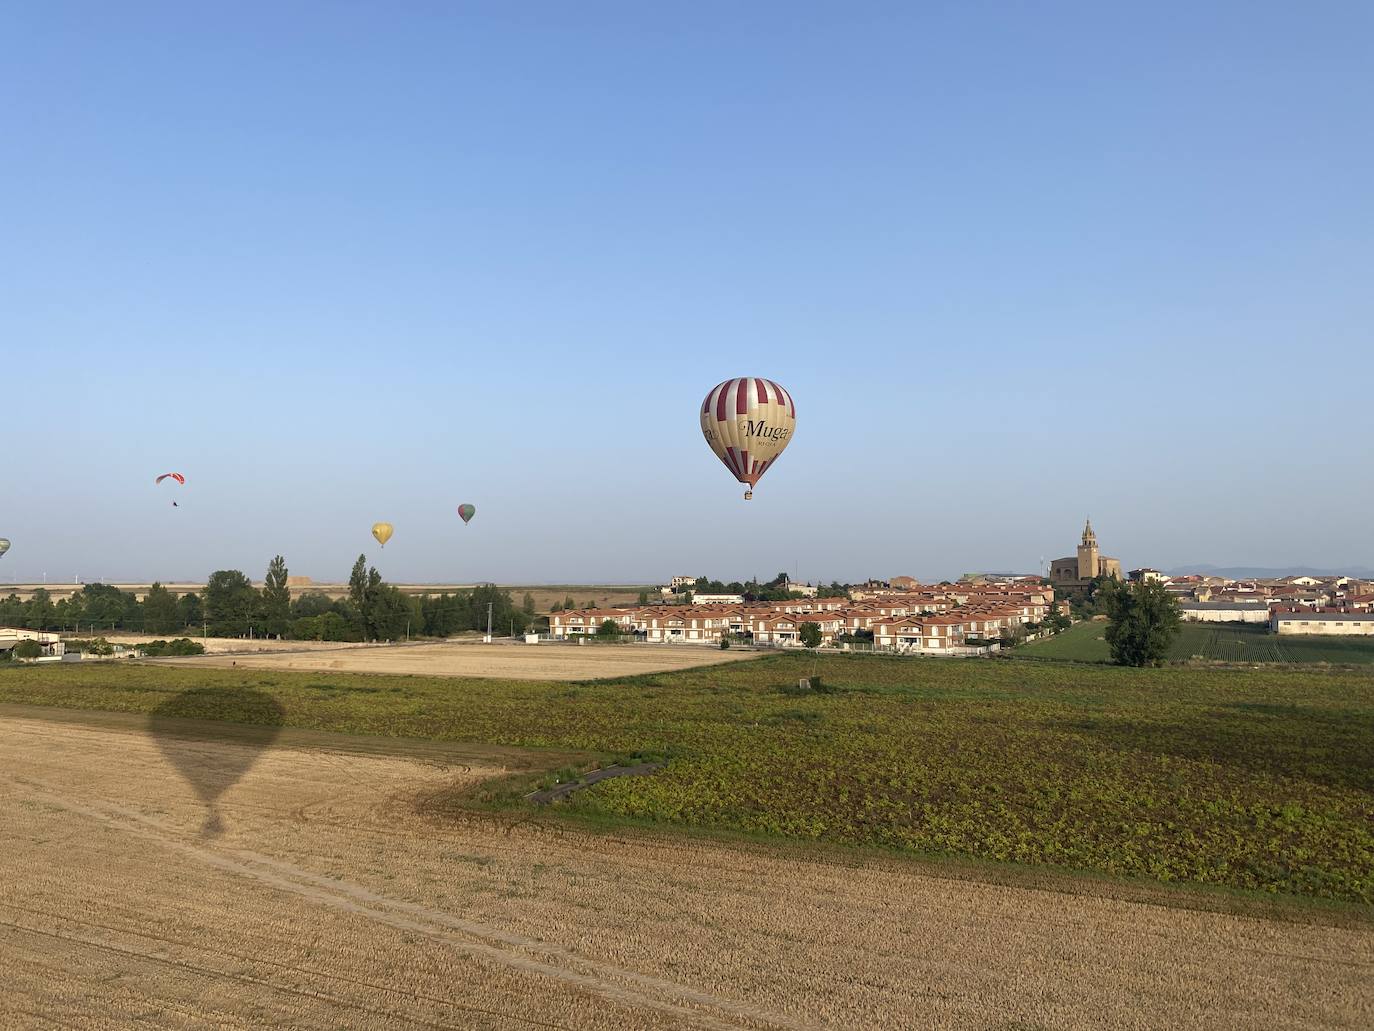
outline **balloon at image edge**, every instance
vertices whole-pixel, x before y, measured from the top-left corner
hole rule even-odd
[[[0,556],[2,556],[11,548],[11,543],[8,539],[0,538]]]
[[[759,480],[790,443],[795,427],[795,405],[789,391],[774,381],[752,377],[738,377],[721,382],[706,395],[700,410],[701,428],[709,446],[736,479],[748,486],[743,498],[750,501]]]
[[[371,531],[373,536],[377,539],[380,545],[384,547],[393,534],[393,528],[392,524],[384,522],[379,522],[374,524]]]
[[[469,523],[475,513],[475,506],[465,502],[457,507],[457,512],[465,524]]]

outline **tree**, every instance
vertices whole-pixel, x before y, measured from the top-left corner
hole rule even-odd
[[[203,592],[204,609],[210,632],[216,636],[246,636],[252,628],[259,604],[259,595],[245,574],[237,570],[219,570],[212,573]]]
[[[158,634],[171,633],[177,630],[182,624],[179,618],[177,598],[160,583],[155,582],[144,597],[144,628],[147,633]]]
[[[127,594],[110,585],[96,583],[85,585],[79,595],[80,601],[81,621],[93,623],[103,629],[113,629],[124,624],[130,616],[137,616],[137,603],[132,594]]]
[[[32,659],[41,656],[43,652],[43,647],[34,640],[26,639],[18,642],[13,649],[14,658],[25,659]]]
[[[1113,579],[1102,585],[1096,590],[1097,600],[1108,614],[1108,624],[1105,634],[1114,662],[1121,665],[1141,667],[1163,665],[1174,639],[1180,631],[1181,616],[1178,601],[1157,581],[1143,581],[1128,585]]]
[[[32,628],[42,630],[53,624],[56,617],[55,608],[48,592],[43,588],[39,588],[34,591],[25,613],[25,625]]]
[[[576,610],[576,604],[574,600],[571,596],[567,596],[564,601],[563,606],[563,610]]]
[[[264,633],[280,637],[287,632],[291,616],[290,593],[287,583],[288,571],[284,559],[281,555],[277,555],[271,561],[267,570],[262,596],[261,614]]]
[[[648,603],[648,595],[647,591],[640,591],[638,597],[638,606],[646,606]]]
[[[177,612],[179,620],[182,626],[200,625],[203,620],[203,609],[200,597],[196,594],[187,592],[177,601]]]
[[[536,614],[536,606],[534,597],[532,593],[526,592],[523,599],[522,610],[523,614],[531,620]]]
[[[374,567],[369,571],[367,567],[365,554],[360,554],[351,571],[349,582],[349,597],[358,629],[363,640],[374,640],[377,635],[373,610],[378,592],[382,584],[381,576]]]
[[[600,639],[605,640],[617,640],[620,636],[620,629],[615,620],[608,618],[602,621],[598,628],[596,636]]]
[[[394,586],[381,582],[378,575],[378,582],[372,589],[372,597],[370,615],[372,633],[375,638],[385,640],[398,640],[404,636],[412,618],[411,609],[407,598]],[[376,575],[376,571],[372,569],[371,574]]]
[[[808,621],[803,623],[799,629],[799,638],[804,646],[808,648],[815,648],[819,646],[822,640],[822,630],[817,622]]]
[[[298,596],[291,604],[291,612],[294,617],[301,618],[319,616],[332,611],[336,611],[334,601],[321,591],[309,591]]]

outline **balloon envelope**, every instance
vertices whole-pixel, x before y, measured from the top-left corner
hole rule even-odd
[[[372,534],[383,547],[393,534],[393,528],[392,524],[384,522],[378,522],[372,526]]]
[[[11,548],[11,543],[8,539],[0,538],[0,556],[2,556]]]
[[[458,513],[465,523],[469,523],[475,513],[475,506],[466,503],[458,506]]]
[[[749,485],[748,499],[762,476],[774,463],[791,440],[795,426],[795,404],[785,388],[773,381],[759,378],[744,377],[726,380],[712,389],[705,398],[700,413],[701,429],[712,450],[738,481]]]

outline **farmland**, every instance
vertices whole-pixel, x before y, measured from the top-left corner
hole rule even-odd
[[[5,961],[0,1027],[143,1027],[328,1030],[356,1027],[594,1031],[736,1031],[1068,1029],[1086,1027],[1367,1027],[1374,1003],[1367,963],[1371,926],[1355,910],[1267,902],[1238,917],[1221,906],[1181,910],[1157,904],[1162,888],[1123,900],[1088,882],[1059,887],[1047,875],[1018,883],[883,853],[648,831],[608,834],[539,813],[431,813],[422,802],[436,793],[468,790],[538,758],[523,751],[337,735],[269,726],[195,725],[132,715],[0,707],[0,827],[0,952]],[[207,830],[206,799],[219,820]],[[241,711],[254,692],[236,691]]]
[[[170,659],[156,661],[170,665],[200,668],[215,665],[272,670],[308,670],[330,672],[479,677],[519,680],[583,680],[648,673],[757,658],[759,653],[740,649],[722,650],[680,645],[606,644],[594,641],[545,644],[540,645],[431,642],[405,645],[288,647],[302,642],[270,642],[284,646],[258,655],[231,651],[186,660]]]
[[[559,809],[571,821],[668,826],[1080,870],[1367,903],[1374,902],[1374,678],[1362,673],[1191,669],[1133,670],[1027,662],[942,662],[863,657],[782,655],[714,667],[583,683],[341,675],[260,670],[116,665],[12,669],[0,673],[0,701],[148,714],[171,703],[179,716],[254,722],[260,709],[243,705],[245,693],[270,696],[284,726],[346,733],[572,750],[602,757],[664,756],[669,764],[651,777],[605,780]],[[435,811],[459,812],[478,803],[458,789],[434,796]],[[796,694],[797,678],[818,671],[829,693]],[[488,791],[484,805],[505,805],[529,784],[511,783],[506,795]]]
[[[1237,663],[1321,663],[1363,665],[1374,664],[1374,639],[1270,634],[1264,625],[1188,623],[1183,624],[1169,655],[1170,662],[1183,662],[1196,659]],[[1083,622],[1058,635],[1026,644],[1018,654],[1031,658],[1102,663],[1110,662],[1109,650],[1104,637],[1106,624],[1102,622]]]

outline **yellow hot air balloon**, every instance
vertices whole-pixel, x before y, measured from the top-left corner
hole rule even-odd
[[[704,400],[700,414],[702,431],[713,451],[739,481],[750,486],[744,495],[745,500],[752,499],[753,488],[790,442],[795,426],[795,406],[789,393],[776,382],[758,378],[747,377],[726,380],[711,390]]]
[[[392,524],[385,522],[378,522],[373,525],[371,533],[378,541],[380,545],[384,547],[393,534],[393,528]]]

